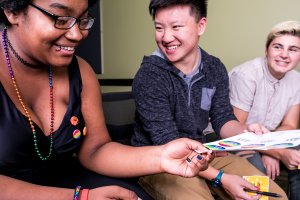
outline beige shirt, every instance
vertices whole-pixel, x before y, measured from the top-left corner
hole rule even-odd
[[[289,71],[282,79],[278,80],[271,75],[269,71],[264,57],[260,57],[246,62],[234,68],[229,72],[230,84],[230,99],[232,105],[249,113],[246,123],[248,124],[253,123],[258,123],[262,124],[271,131],[275,130],[280,124],[288,110],[293,106],[300,103],[300,73],[295,70]]]

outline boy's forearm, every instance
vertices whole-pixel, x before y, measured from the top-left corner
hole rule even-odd
[[[244,132],[244,130],[247,130],[247,126],[245,124],[239,123],[239,122],[235,120],[231,120],[224,124],[222,128],[221,129],[220,134],[221,138],[226,138],[234,136],[240,134]]]
[[[284,155],[286,149],[273,149],[269,150],[256,150],[259,152],[263,154],[271,156],[277,159],[281,160],[283,155]]]

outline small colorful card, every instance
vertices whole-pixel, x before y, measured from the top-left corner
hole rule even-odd
[[[257,189],[260,191],[269,192],[269,177],[267,176],[243,176],[243,178],[255,186],[259,188]],[[260,200],[267,200],[269,199],[268,196],[261,196]],[[253,193],[248,192],[249,195],[255,195],[257,194]]]

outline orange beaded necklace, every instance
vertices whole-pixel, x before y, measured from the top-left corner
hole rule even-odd
[[[39,158],[44,161],[50,158],[51,154],[52,154],[53,144],[54,121],[54,97],[53,93],[52,66],[50,66],[49,71],[49,77],[50,97],[50,107],[51,111],[50,130],[50,145],[48,154],[44,157],[41,153],[39,149],[38,144],[35,127],[27,108],[26,107],[24,102],[17,85],[17,81],[16,81],[10,61],[7,44],[9,40],[8,41],[7,34],[7,29],[5,28],[2,32],[2,39],[4,51],[11,79],[15,90],[19,101],[23,109],[28,120],[30,126],[32,130],[34,145],[35,150]],[[21,58],[16,52],[15,50],[12,50],[16,56],[18,60],[24,64],[19,58]],[[11,49],[13,49],[10,43],[9,41],[9,45]]]

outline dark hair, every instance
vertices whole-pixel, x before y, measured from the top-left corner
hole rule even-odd
[[[5,15],[3,9],[8,9],[6,10],[14,11],[16,12],[21,11],[27,8],[28,6],[32,1],[33,0],[0,0],[0,24],[9,25],[11,25],[10,24]],[[98,0],[88,0],[89,7],[93,6]]]
[[[191,7],[191,15],[194,15],[197,21],[204,17],[207,17],[207,0],[151,0],[149,6],[149,12],[153,19],[155,18],[156,13],[160,8],[164,8],[176,5],[187,5]]]

